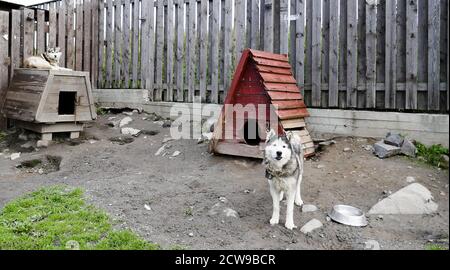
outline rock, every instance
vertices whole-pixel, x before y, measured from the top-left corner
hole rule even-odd
[[[194,235],[191,231],[188,235],[191,237],[195,236]]]
[[[306,213],[309,212],[314,212],[318,210],[318,208],[314,205],[308,204],[306,204],[302,206],[302,212]]]
[[[329,146],[337,143],[336,142],[335,140],[328,140],[326,141],[320,142],[319,145],[322,146]]]
[[[25,141],[29,140],[28,139],[28,137],[25,133],[21,133],[18,137],[18,139]]]
[[[162,142],[163,144],[174,140],[173,138],[169,137],[165,138],[164,138]]]
[[[446,196],[446,193],[444,192],[440,192],[441,197],[442,196]]]
[[[369,240],[364,243],[365,245],[364,250],[380,250],[380,244],[375,240]]]
[[[115,137],[109,138],[110,141],[114,143],[118,143],[120,145],[128,144],[134,142],[134,138],[130,136],[123,136],[125,137],[120,136],[119,137]]]
[[[390,214],[415,214],[419,215],[424,214],[431,214],[437,211],[438,206],[433,200],[431,192],[426,188],[420,184],[414,183],[398,191],[377,203],[370,209],[368,213],[369,215]]]
[[[172,121],[170,120],[165,120],[164,122],[163,120],[162,126],[163,128],[167,128],[171,127],[172,123]]]
[[[27,143],[21,145],[20,147],[25,149],[34,148],[35,144],[33,143],[35,142],[30,141],[26,142]]]
[[[238,213],[234,210],[230,208],[225,208],[223,211],[226,217],[228,217],[239,218],[239,217]]]
[[[159,148],[155,154],[155,156],[159,156],[165,149],[166,148],[166,144],[165,144]]]
[[[302,233],[306,234],[310,233],[315,230],[322,227],[323,225],[320,221],[316,219],[312,219],[303,226],[300,230]]]
[[[385,142],[386,144],[398,147],[401,147],[404,141],[404,138],[399,134],[395,133],[391,133],[389,132],[384,140],[384,144]]]
[[[449,168],[449,156],[444,154],[442,155],[441,156],[440,167],[447,169]]]
[[[401,149],[398,147],[386,144],[382,142],[379,142],[374,144],[374,154],[380,158],[382,159],[397,155],[398,154],[401,152]]]
[[[176,157],[180,155],[182,153],[179,151],[175,151],[172,155],[172,157]]]
[[[412,183],[416,181],[416,179],[414,177],[410,176],[409,175],[406,179],[407,184],[408,183]]]
[[[373,152],[374,151],[374,147],[371,145],[364,145],[362,148],[367,151],[369,151]]]
[[[353,150],[350,148],[344,148],[343,152],[350,152]]]
[[[133,114],[133,112],[128,112],[124,111],[123,114],[128,116],[132,116]]]
[[[141,133],[145,135],[154,136],[160,133],[158,130],[142,130]]]
[[[38,171],[38,172],[41,176],[44,172],[44,171],[41,167]]]
[[[406,139],[405,139],[401,147],[401,153],[407,156],[415,158],[417,153],[417,149],[413,143],[410,140]]]
[[[327,223],[328,222],[332,221],[331,220],[331,219],[328,215],[326,218]]]
[[[51,141],[45,140],[38,140],[36,144],[37,147],[39,148],[48,147],[50,142]]]
[[[321,169],[325,168],[325,165],[321,164],[320,163],[317,167],[317,169]]]
[[[127,125],[133,121],[134,120],[130,117],[126,117],[122,119],[119,123],[119,127],[123,127]]]
[[[109,121],[107,124],[108,126],[113,128],[117,127],[120,123],[120,121],[118,120],[114,120],[116,121]]]
[[[17,153],[13,153],[10,155],[10,159],[12,160],[16,160],[16,159],[20,158],[21,153],[19,152]]]
[[[144,207],[146,210],[151,211],[152,210],[150,206],[146,204],[145,203]]]
[[[127,127],[129,128],[123,128],[121,129],[121,133],[125,135],[129,135],[133,136],[138,137],[141,132],[142,131],[137,129],[131,128]]]

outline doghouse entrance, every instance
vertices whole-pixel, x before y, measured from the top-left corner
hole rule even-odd
[[[75,113],[76,92],[59,91],[59,101],[58,114],[61,115],[74,115]]]
[[[259,145],[261,140],[260,140],[258,124],[256,120],[250,119],[252,120],[247,120],[244,125],[244,139],[247,144],[250,145],[254,146]]]

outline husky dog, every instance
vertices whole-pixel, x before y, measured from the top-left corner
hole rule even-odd
[[[48,69],[57,70],[70,70],[72,69],[62,68],[64,67],[59,67],[59,61],[62,54],[59,48],[50,48],[47,50],[48,51],[43,53],[39,56],[31,56],[24,60],[24,67],[27,68]]]
[[[283,198],[285,192],[287,199],[287,206],[285,227],[291,230],[295,228],[293,216],[294,203],[300,207],[303,203],[300,191],[300,186],[302,181],[304,154],[301,140],[298,135],[290,132],[282,136],[278,136],[273,129],[267,134],[264,158],[264,162],[266,169],[266,177],[269,183],[271,196],[273,201],[273,213],[269,224],[274,225],[279,223],[280,202]]]

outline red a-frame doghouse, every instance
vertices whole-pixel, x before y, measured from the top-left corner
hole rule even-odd
[[[306,126],[304,118],[309,116],[308,112],[290,66],[287,55],[274,54],[255,50],[246,49],[243,53],[224,103],[224,107],[215,128],[213,137],[209,147],[210,152],[223,154],[258,158],[262,158],[267,128],[272,128],[282,134],[288,131],[296,132],[301,137],[306,157],[314,154],[314,145]],[[237,104],[244,106],[251,105],[256,108],[256,113],[252,114],[246,113],[239,113],[226,109]],[[256,134],[251,139],[248,134]]]

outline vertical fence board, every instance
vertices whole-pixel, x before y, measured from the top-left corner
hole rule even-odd
[[[184,60],[183,62],[184,56],[184,0],[178,0],[176,10],[176,35],[177,39],[176,58],[176,69],[177,99],[179,102],[183,101],[184,85],[184,73],[183,66]]]
[[[417,110],[417,79],[418,57],[418,0],[410,0],[407,5],[406,16],[407,19],[406,24],[406,89],[405,96],[406,104],[406,109]]]
[[[330,32],[330,0],[323,0],[323,5],[322,9],[323,11],[323,15],[322,22],[323,20],[322,33],[322,45],[323,49],[321,50],[322,52],[322,62],[321,66],[322,72],[322,82],[324,83],[328,83],[329,73],[329,56],[330,50],[329,52]],[[326,107],[328,105],[322,104]]]
[[[195,86],[196,68],[195,64],[196,62],[196,42],[197,44],[196,37],[196,4],[197,4],[195,0],[190,0],[189,3],[189,58],[188,56],[189,64],[189,72],[187,76],[188,80],[188,91],[189,89],[188,98],[188,102],[193,102],[193,97],[195,93]]]
[[[289,0],[280,0],[279,23],[279,34],[278,32],[279,40],[279,53],[284,54],[288,54],[289,31]]]
[[[330,19],[330,23],[329,34],[330,32],[329,41],[329,79],[328,77],[329,84],[329,88],[328,95],[329,99],[328,102],[328,106],[333,107],[338,107],[339,89],[339,78],[338,74],[339,60],[339,47],[338,49],[339,43],[339,0],[329,0]]]
[[[118,0],[114,1],[114,86],[120,89],[121,85],[121,44],[123,39],[122,36],[122,32],[121,23],[122,19],[121,14],[122,5],[121,0]]]
[[[92,22],[91,39],[92,39],[91,48],[92,54],[91,59],[92,57],[91,66],[91,83],[93,87],[93,88],[97,88],[98,68],[99,64],[101,61],[99,58],[99,49],[98,51],[99,43],[99,4],[103,1],[91,0],[92,5],[91,9],[92,15]]]
[[[396,72],[396,83],[402,83],[406,81],[406,7],[408,0],[397,0],[396,30],[397,47]],[[405,91],[399,91],[397,90],[396,97],[395,109],[404,110],[406,106]]]
[[[358,42],[357,29],[357,0],[349,0],[347,9],[347,68],[347,106],[353,108],[357,107],[357,46]]]
[[[106,14],[106,37],[105,48],[106,52],[105,56],[106,60],[106,70],[105,87],[108,88],[112,87],[112,71],[113,49],[113,39],[112,41],[113,34],[112,36],[113,28],[113,4],[112,0],[107,0],[106,3],[107,3]]]
[[[201,0],[199,7],[201,11],[201,17],[198,18],[201,20],[200,43],[200,68],[199,72],[200,88],[200,94],[202,102],[206,101],[207,79],[207,63],[208,41],[207,25],[208,9],[208,0]]]
[[[166,71],[167,75],[166,79],[167,87],[167,101],[173,101],[174,94],[173,93],[173,83],[174,51],[174,9],[173,0],[167,0],[167,15],[168,13],[167,22],[167,56]]]
[[[347,76],[346,72],[347,64],[347,0],[340,0],[340,12],[339,35],[339,67],[338,71],[339,77],[339,82],[345,85],[347,81]],[[344,108],[347,106],[346,91],[344,92],[339,91],[338,105],[340,108]]]
[[[84,13],[84,22],[83,27],[84,25],[83,35],[84,33],[83,42],[84,46],[83,53],[83,71],[89,71],[90,73],[90,67],[92,55],[91,48],[91,22],[92,18],[91,9],[91,1],[85,0],[84,1],[83,7]]]
[[[259,17],[260,4],[260,0],[251,0],[251,9],[252,11],[250,27],[251,29],[251,43],[250,47],[254,49],[260,49],[259,38],[259,24],[260,24],[259,20],[260,16]]]
[[[312,49],[313,45],[312,40],[312,36],[313,14],[313,4],[314,0],[306,0],[306,40],[305,45],[306,43],[305,54],[305,64],[304,68],[305,78],[305,84],[309,86],[312,82],[311,72],[312,70]],[[305,95],[307,94],[305,91]],[[305,101],[309,101],[307,100],[305,99]],[[309,105],[311,104],[306,104]]]
[[[48,34],[48,46],[51,48],[55,48],[56,46],[57,30],[57,16],[55,4],[57,3],[51,3],[49,9],[49,15]]]
[[[61,1],[58,10],[58,33],[57,38],[58,40],[57,45],[60,49],[62,56],[60,59],[60,65],[64,67],[65,65],[66,67],[66,1]]]
[[[273,0],[261,0],[264,1],[264,5],[262,9],[264,16],[264,50],[269,52],[273,52],[274,50],[274,42],[273,21]]]
[[[377,7],[377,77],[377,83],[381,83],[384,84],[385,72],[386,65],[385,64],[385,60],[386,52],[385,54],[386,26],[386,0],[380,0],[380,1]],[[380,91],[376,93],[376,108],[384,109],[384,92]]]
[[[391,109],[395,108],[396,102],[396,91],[397,87],[396,80],[396,60],[397,54],[396,21],[396,1],[386,1],[386,37],[385,44],[386,52],[386,56],[385,83],[385,109]]]
[[[22,56],[23,56],[22,60],[24,60],[34,54],[33,50],[34,50],[34,11],[30,9],[26,8],[25,7],[22,11],[22,28],[21,32],[22,38],[21,36],[22,44]]]
[[[11,13],[11,28],[10,37],[9,37],[11,41],[10,44],[11,45],[10,52],[10,59],[11,63],[9,76],[12,78],[14,69],[18,68],[20,67],[22,62],[20,52],[20,46],[21,42],[20,40],[21,32],[20,34],[21,26],[21,11],[19,10],[12,10]]]
[[[153,94],[153,90],[155,90],[151,86],[153,82],[151,74],[151,70],[153,70],[154,62],[150,60],[148,67],[148,73],[147,75],[150,80],[145,82],[149,82],[151,84],[148,86],[140,83],[139,71],[142,66],[139,65],[139,40],[140,34],[139,23],[140,19],[139,10],[139,2],[135,1],[133,5],[132,14],[132,26],[133,30],[132,39],[132,61],[131,59],[132,67],[132,74],[131,76],[134,88],[140,87],[138,86],[145,87],[150,90],[150,94]],[[153,1],[148,1],[152,3],[146,3],[150,12],[149,17],[150,25],[148,31],[149,31],[145,38],[148,39],[149,44],[147,47],[149,56],[147,58],[151,59],[153,51],[148,47],[152,48],[152,44],[153,34],[151,30],[153,26]]]
[[[294,76],[296,76],[296,67],[295,63],[296,57],[296,19],[297,21],[298,17],[296,14],[296,0],[292,0],[291,2],[290,0],[290,12],[288,15],[289,29],[289,33],[288,37],[289,41],[288,47],[289,47],[288,51],[289,57],[289,61],[291,65]]]
[[[130,88],[130,70],[131,48],[131,42],[130,38],[131,28],[130,16],[131,8],[131,4],[130,0],[124,0],[123,17],[123,44],[122,53],[123,57],[122,60],[122,67],[124,83],[123,86],[125,88]]]
[[[212,28],[210,33],[212,37],[211,40],[211,54],[210,56],[212,61],[211,70],[212,68],[211,75],[211,82],[212,86],[211,99],[211,103],[219,103],[219,69],[214,67],[219,67],[219,48],[220,14],[220,0],[213,0],[212,5],[213,3],[212,14],[209,16],[212,21]]]
[[[157,1],[157,9],[156,32],[156,85],[157,89],[156,90],[155,101],[161,101],[162,99],[163,75],[164,47],[164,27],[163,23],[164,9],[163,1]]]
[[[236,66],[238,62],[245,45],[245,1],[243,0],[235,0],[235,36],[236,40],[235,53],[235,58]]]
[[[225,1],[225,20],[224,25],[225,25],[224,48],[224,95],[226,96],[232,77],[232,56],[233,52],[232,43],[233,42],[232,37],[232,5],[231,1]]]
[[[357,48],[357,85],[366,85],[366,80],[367,82],[366,75],[367,69],[366,58],[367,60],[366,53],[366,0],[358,0],[357,27],[358,45]],[[366,99],[367,95],[366,91],[357,91],[357,108],[366,108]]]
[[[9,40],[2,37],[8,36],[9,32],[9,12],[5,11],[0,11],[0,109],[2,109],[3,105],[4,96],[6,92],[9,83],[8,66],[4,63],[7,63],[9,55],[8,48],[8,44]],[[7,119],[3,117],[0,113],[0,130],[7,129]]]
[[[305,65],[305,15],[304,11],[305,7],[304,4],[304,0],[296,0],[296,10],[298,17],[296,21],[296,61],[295,66],[297,83],[301,89],[302,94],[304,94],[305,75],[304,71]]]
[[[311,72],[312,94],[312,106],[316,107],[320,107],[321,103],[321,1],[313,1],[312,12],[312,37],[311,35],[312,42],[312,58],[311,65],[312,63]]]
[[[439,110],[440,106],[440,0],[429,0],[428,16],[429,20],[428,27],[428,110]]]
[[[77,0],[75,12],[76,12],[76,21],[75,42],[75,69],[78,70],[82,70],[83,68],[82,64],[83,56],[83,7],[82,2],[81,0]]]
[[[45,28],[45,15],[44,10],[36,10],[37,25],[36,32],[36,42],[37,40],[36,47],[36,53],[39,55],[46,51],[45,44],[45,35],[46,37]]]
[[[375,108],[376,104],[376,77],[377,65],[376,61],[377,57],[377,28],[376,3],[370,3],[366,2],[365,6],[366,10],[366,31],[365,35],[366,39],[365,41],[366,57],[366,74],[365,72],[367,90],[366,91],[366,108]]]

